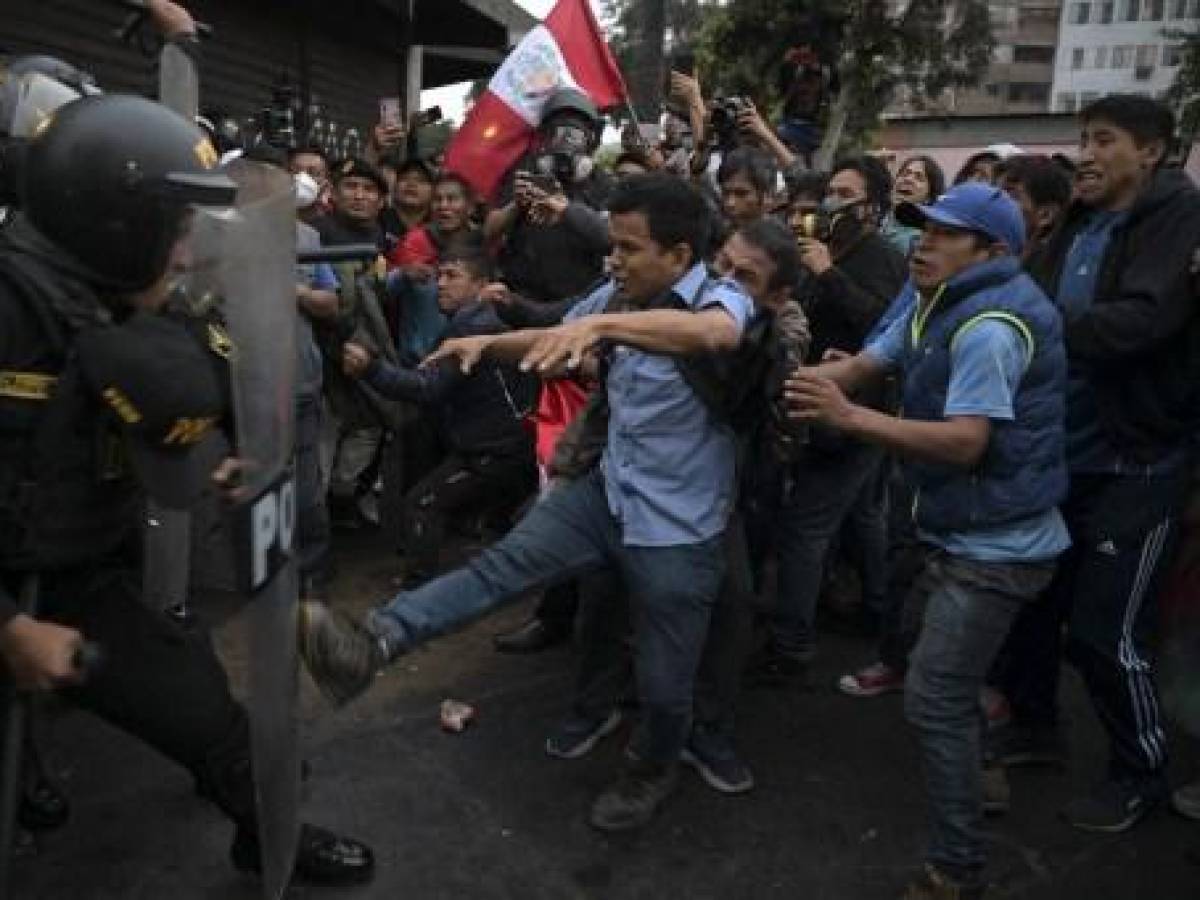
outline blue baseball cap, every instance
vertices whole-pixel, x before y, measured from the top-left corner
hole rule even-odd
[[[925,205],[902,203],[895,208],[895,219],[902,224],[913,227],[923,227],[927,220],[947,227],[980,232],[998,242],[1004,243],[1015,256],[1023,251],[1025,239],[1025,222],[1019,206],[1004,190],[981,182],[966,182],[952,188],[937,198],[934,203]]]

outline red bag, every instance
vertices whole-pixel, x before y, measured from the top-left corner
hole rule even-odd
[[[586,403],[590,392],[575,380],[565,378],[542,381],[537,406],[530,418],[534,431],[536,460],[543,471],[549,464],[557,443],[567,426],[575,419]]]

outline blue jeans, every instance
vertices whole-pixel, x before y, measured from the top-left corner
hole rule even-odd
[[[914,588],[914,595],[924,595],[926,602],[922,630],[911,657],[906,680],[905,715],[918,732],[932,817],[929,861],[956,878],[974,879],[986,860],[981,832],[982,806],[979,693],[989,669],[1020,609],[1049,584],[1054,570],[1054,562],[1015,563],[979,562],[932,550]]]
[[[779,562],[777,605],[771,621],[772,640],[775,647],[785,654],[799,654],[812,648],[815,640],[815,619],[825,563],[832,542],[862,491],[876,477],[883,454],[876,448],[852,443],[838,456],[821,457],[819,462],[811,461],[797,471],[790,498],[777,512],[775,537]],[[880,559],[874,565],[885,565]]]
[[[641,760],[656,765],[668,765],[676,761],[691,727],[694,683],[711,611],[726,568],[721,534],[699,544],[653,547],[623,546],[620,527],[610,511],[599,471],[593,471],[579,480],[554,487],[540,499],[510,533],[465,566],[411,591],[398,594],[387,606],[371,614],[368,626],[399,651],[411,649],[435,636],[452,630],[522,594],[607,565],[619,571],[629,591],[633,611],[635,671],[643,716],[631,748]]]

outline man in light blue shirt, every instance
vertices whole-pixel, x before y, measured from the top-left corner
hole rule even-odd
[[[606,565],[620,570],[634,605],[635,663],[642,714],[622,776],[596,800],[589,820],[595,827],[616,832],[644,825],[675,786],[678,760],[690,730],[694,682],[711,610],[726,570],[723,538],[734,496],[735,436],[688,386],[675,357],[735,350],[754,304],[735,282],[709,279],[699,257],[708,239],[709,220],[704,199],[684,181],[665,175],[643,175],[624,180],[610,201],[611,278],[579,303],[561,326],[447,341],[426,364],[459,365],[468,370],[482,357],[514,361],[547,377],[594,365],[609,400],[607,442],[597,469],[548,491],[511,533],[466,566],[410,592],[401,593],[357,627],[338,621],[319,603],[302,607],[301,650],[315,679],[332,699],[343,703],[365,690],[380,667],[435,636],[453,629],[521,594]],[[632,312],[605,312],[610,303]]]

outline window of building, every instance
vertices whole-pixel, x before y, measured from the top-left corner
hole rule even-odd
[[[1165,67],[1175,67],[1180,65],[1182,61],[1182,53],[1183,49],[1182,45],[1164,45],[1162,51],[1162,65]]]
[[[1094,91],[1086,91],[1080,93],[1078,103],[1079,101],[1079,107],[1082,108],[1096,101],[1099,97],[1099,93]]]
[[[1027,28],[1050,27],[1057,27],[1061,8],[1056,6],[1051,8],[1033,7],[1022,7],[1018,8],[1017,26],[1020,31]]]
[[[1141,4],[1140,0],[1125,0],[1123,9],[1122,10],[1121,21],[1132,22],[1138,21],[1140,14]]]
[[[1094,49],[1094,68],[1101,69],[1107,67],[1108,57],[1108,46],[1099,46]]]
[[[1136,66],[1140,68],[1152,66],[1155,64],[1157,55],[1157,45],[1145,44],[1143,45],[1138,45],[1136,51]]]
[[[1110,1],[1099,3],[1098,14],[1098,24],[1112,24],[1114,17],[1115,3]]]
[[[1170,18],[1175,19],[1182,19],[1186,14],[1188,0],[1171,0],[1170,9]]]
[[[1045,105],[1049,103],[1050,86],[1043,82],[1014,82],[1008,84],[1007,96],[1008,102]]]
[[[1144,0],[1143,4],[1141,17],[1143,21],[1161,21],[1164,16],[1164,0]]]
[[[1112,48],[1111,64],[1111,68],[1116,69],[1130,68],[1133,64],[1134,52],[1134,45],[1119,45]]]
[[[1060,92],[1056,98],[1055,106],[1057,112],[1073,113],[1077,111],[1077,99],[1074,92]]]
[[[1078,70],[1083,68],[1084,64],[1085,49],[1076,47],[1072,49],[1071,66],[1072,70]]]
[[[1013,62],[1020,63],[1034,63],[1053,64],[1055,51],[1053,46],[1016,46],[1013,51]]]
[[[1090,21],[1091,2],[1073,2],[1070,7],[1069,20],[1071,24],[1086,24]]]
[[[1187,18],[1194,19],[1200,19],[1200,0],[1189,0],[1188,12],[1187,13]]]

